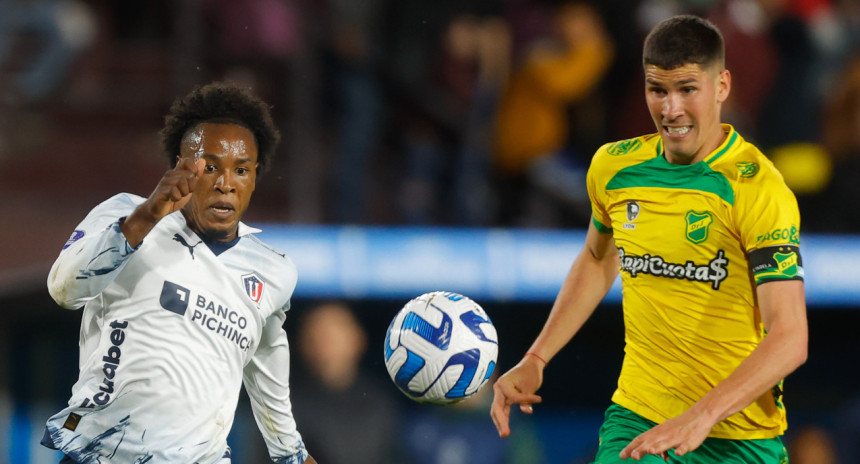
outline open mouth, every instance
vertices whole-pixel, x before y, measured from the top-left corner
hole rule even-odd
[[[227,217],[231,215],[235,210],[235,209],[231,204],[223,202],[219,202],[214,204],[210,206],[210,210],[213,211],[216,216],[221,217]]]
[[[664,126],[664,128],[670,137],[682,137],[689,133],[692,129],[692,126],[684,126],[674,127]]]

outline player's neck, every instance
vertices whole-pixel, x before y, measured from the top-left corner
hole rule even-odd
[[[209,243],[218,242],[230,242],[235,240],[238,236],[238,224],[228,230],[208,230],[202,227],[195,219],[194,215],[184,208],[180,210],[186,222],[187,226],[205,242]]]
[[[674,153],[664,149],[664,156],[666,160],[672,164],[683,165],[690,165],[695,164],[703,160],[717,149],[726,139],[728,132],[720,124],[706,140],[698,151],[694,154],[690,156],[680,153]]]

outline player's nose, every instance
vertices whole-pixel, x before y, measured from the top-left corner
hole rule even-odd
[[[680,95],[673,93],[669,93],[664,100],[661,113],[664,118],[670,120],[674,120],[683,115],[684,111],[683,102]]]
[[[228,170],[219,175],[215,183],[215,187],[219,192],[224,193],[228,193],[236,191],[235,184],[235,178]]]

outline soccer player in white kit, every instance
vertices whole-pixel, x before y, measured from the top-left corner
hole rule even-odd
[[[62,463],[230,463],[230,450],[226,440],[232,425],[241,386],[245,386],[258,425],[273,461],[284,464],[315,463],[305,448],[292,415],[289,384],[290,351],[283,325],[298,275],[291,259],[252,236],[259,231],[240,222],[252,195],[258,173],[265,169],[279,138],[266,104],[248,91],[226,84],[209,84],[174,102],[161,135],[171,166],[148,198],[122,193],[96,206],[74,231],[50,271],[47,287],[58,304],[69,309],[83,308],[80,336],[79,380],[74,384],[68,406],[48,420],[42,445],[64,452]]]

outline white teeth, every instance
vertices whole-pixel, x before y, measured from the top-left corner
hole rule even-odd
[[[681,135],[685,134],[690,131],[690,127],[688,126],[684,126],[682,127],[666,127],[666,129],[670,134]]]

